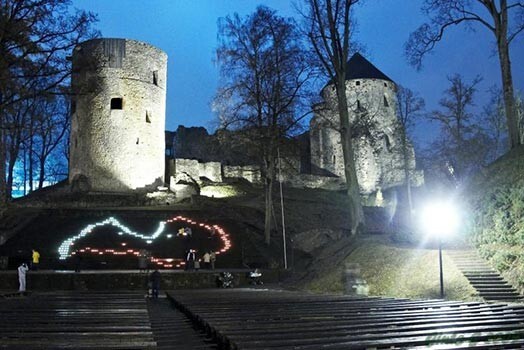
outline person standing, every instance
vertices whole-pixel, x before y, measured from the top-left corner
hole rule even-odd
[[[196,250],[190,249],[186,257],[186,270],[193,270],[195,267],[195,262],[196,258],[195,251]]]
[[[25,293],[26,289],[26,274],[29,269],[27,265],[24,263],[22,263],[18,268],[19,288],[19,292],[21,293]]]
[[[210,261],[212,270],[216,269],[215,268],[216,257],[216,253],[213,251],[211,251],[210,256]]]
[[[160,281],[161,277],[160,273],[157,268],[155,271],[151,273],[150,277],[151,287],[151,295],[154,299],[158,298],[160,285]]]
[[[37,250],[33,249],[32,250],[32,270],[36,271],[37,269],[38,271],[39,262],[40,258],[40,254]]]
[[[204,267],[206,269],[210,269],[211,265],[210,267],[211,256],[209,252],[206,252],[203,257]]]
[[[143,249],[142,248],[139,252],[138,259],[138,265],[140,272],[146,272],[147,274],[148,270],[149,254],[147,250]]]

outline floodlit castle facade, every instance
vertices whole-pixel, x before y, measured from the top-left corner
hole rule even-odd
[[[126,192],[138,190],[149,192],[167,185],[179,198],[195,194],[191,189],[197,184],[223,183],[232,178],[240,178],[259,184],[262,180],[258,166],[232,145],[222,143],[229,138],[226,131],[221,131],[221,137],[210,135],[202,128],[180,128],[175,132],[165,132],[167,55],[162,51],[146,43],[125,39],[93,39],[78,45],[73,52],[73,56],[69,182],[73,190],[92,192]],[[402,185],[405,181],[401,140],[401,129],[397,117],[396,84],[360,55],[356,54],[348,61],[347,92],[350,122],[356,131],[353,138],[357,170],[361,193],[367,198],[383,190]],[[290,186],[341,189],[345,186],[344,168],[335,91],[332,84],[328,84],[321,93],[325,102],[316,105],[309,132],[300,136],[300,154],[288,153],[285,157],[285,180]],[[420,184],[423,178],[415,169],[415,157],[412,145],[408,144],[408,164],[414,185]]]
[[[162,51],[146,43],[125,39],[94,39],[82,43],[74,49],[72,57],[73,64],[72,85],[73,96],[71,106],[72,117],[71,121],[69,181],[73,188],[90,191],[123,191],[152,188],[164,184],[165,156],[165,116],[166,92],[167,55]]]
[[[416,171],[415,156],[411,143],[407,142],[407,162],[404,161],[402,142],[402,126],[398,121],[397,110],[398,104],[396,96],[397,87],[393,81],[369,62],[364,57],[357,53],[348,61],[346,81],[346,94],[348,101],[349,122],[353,127],[353,135],[352,140],[355,151],[355,160],[358,179],[361,193],[367,195],[389,188],[405,184],[405,174],[404,170],[405,162],[411,174],[413,185],[420,185],[422,181],[422,172]],[[324,102],[317,105],[310,126],[310,139],[311,161],[313,169],[321,169],[345,179],[344,168],[344,163],[339,129],[340,125],[335,88],[333,84],[328,84],[321,92]]]

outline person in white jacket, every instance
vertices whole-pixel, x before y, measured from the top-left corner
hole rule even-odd
[[[26,274],[29,269],[27,265],[24,263],[18,267],[19,287],[19,292],[25,292],[26,290]]]

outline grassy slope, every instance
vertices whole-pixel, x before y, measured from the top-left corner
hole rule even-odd
[[[468,189],[472,216],[471,223],[474,242],[484,256],[489,259],[494,267],[503,273],[510,282],[522,292],[524,291],[524,161],[524,146],[520,146],[498,160],[482,173],[477,176]]]
[[[362,277],[368,282],[370,295],[381,296],[415,298],[439,298],[439,286],[438,250],[430,249],[419,249],[392,245],[384,238],[373,238],[360,241],[361,245],[346,258],[345,262],[360,264]],[[443,259],[444,265],[444,279],[446,298],[456,300],[473,300],[478,299],[475,295],[475,290],[471,287],[466,279],[444,253]],[[307,283],[303,288],[318,292],[330,292],[339,293],[343,292],[343,284],[344,264],[340,264],[322,277]]]

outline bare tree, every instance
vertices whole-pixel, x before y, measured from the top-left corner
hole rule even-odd
[[[6,130],[6,113],[14,114],[19,107],[17,104],[25,100],[47,93],[58,93],[58,89],[67,82],[70,72],[70,65],[66,58],[73,48],[80,42],[99,34],[90,27],[96,20],[95,15],[84,11],[72,10],[70,6],[71,0],[0,0],[0,181],[0,204],[4,204],[7,199],[6,194],[5,167],[6,151],[5,146],[6,136],[13,130]]]
[[[410,143],[408,134],[414,126],[417,119],[420,119],[425,108],[425,101],[419,95],[408,88],[399,85],[397,91],[398,110],[397,112],[401,141],[401,149],[403,157],[403,163],[402,165],[404,173],[407,199],[408,199],[409,211],[410,220],[413,207],[411,189],[411,174],[412,166],[409,160],[414,158],[410,152],[412,148],[409,147]]]
[[[432,144],[433,153],[451,180],[458,186],[468,179],[470,175],[482,167],[487,165],[489,161],[489,138],[479,126],[479,119],[470,110],[475,105],[474,100],[477,85],[481,81],[480,77],[475,78],[471,83],[465,82],[459,74],[448,78],[450,85],[444,92],[444,97],[438,102],[442,109],[432,112],[429,117],[440,125],[441,131],[440,138]]]
[[[505,0],[425,0],[423,10],[429,17],[429,22],[424,24],[411,34],[405,48],[411,64],[420,68],[424,56],[433,49],[442,38],[446,30],[451,27],[463,23],[473,23],[478,24],[492,32],[496,40],[502,79],[502,84],[504,96],[505,113],[511,148],[515,148],[522,143],[519,132],[510,59],[510,45],[517,35],[524,30],[524,2],[520,0],[511,1]],[[510,25],[510,19],[512,12],[515,22]]]
[[[490,99],[487,104],[483,108],[482,118],[483,120],[482,125],[485,132],[490,138],[490,153],[489,158],[491,162],[504,154],[508,149],[507,126],[505,122],[505,115],[503,94],[501,90],[495,86],[494,86],[489,89]],[[518,109],[518,98],[517,100],[517,111]]]
[[[274,10],[260,6],[250,15],[242,19],[238,14],[222,19],[219,23],[220,41],[217,54],[221,70],[221,84],[214,102],[215,107],[218,111],[222,127],[228,127],[242,132],[236,134],[241,136],[246,150],[253,149],[260,160],[265,192],[265,243],[270,244],[272,197],[275,174],[277,149],[283,138],[294,130],[308,113],[300,113],[302,105],[307,96],[307,84],[311,70],[295,22],[291,19],[278,16]]]
[[[49,98],[41,98],[37,108],[37,116],[34,131],[35,144],[32,150],[38,161],[38,189],[41,189],[46,179],[46,167],[49,163],[50,157],[64,139],[66,132],[70,125],[69,111],[68,104],[68,100],[62,96],[53,96]]]
[[[16,109],[4,113],[5,139],[5,147],[7,155],[7,172],[6,195],[10,199],[14,180],[14,170],[22,145],[33,136],[26,127],[26,126],[30,124],[35,108],[35,104],[33,99],[29,99],[18,102]]]
[[[307,7],[302,13],[305,20],[305,29],[313,50],[320,63],[319,65],[324,73],[334,85],[336,91],[338,112],[340,120],[340,130],[348,197],[350,201],[349,213],[351,220],[351,234],[356,234],[364,224],[364,218],[355,164],[355,153],[351,138],[353,131],[349,119],[348,103],[346,92],[346,72],[351,46],[352,24],[351,17],[353,6],[360,0],[303,0]]]

